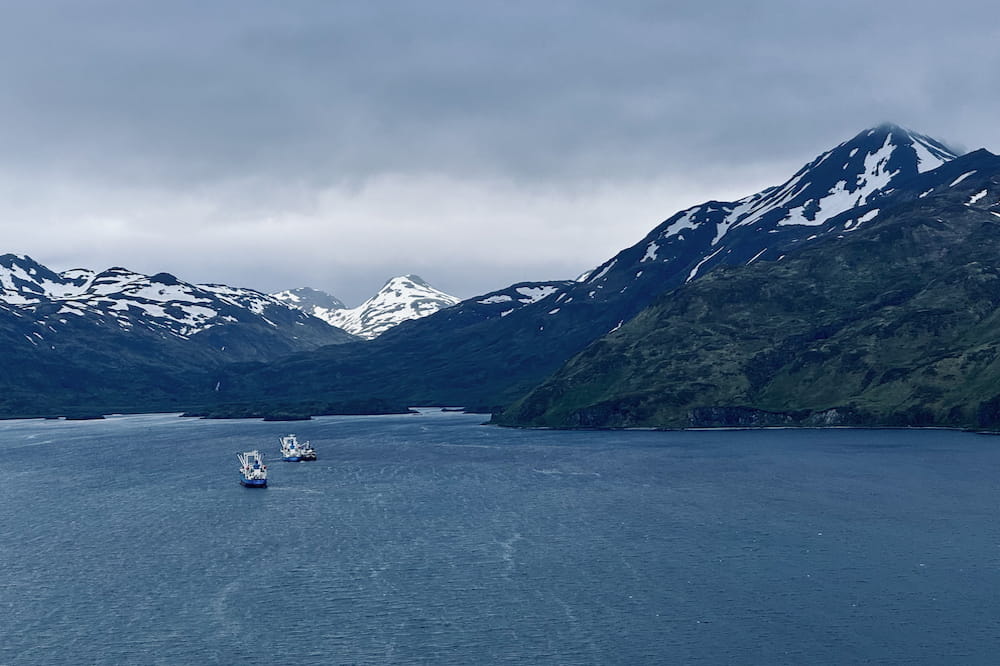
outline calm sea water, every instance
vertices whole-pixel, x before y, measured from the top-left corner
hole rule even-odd
[[[865,431],[567,432],[506,430],[479,426],[482,417],[432,411],[405,417],[329,417],[296,424],[192,420],[164,415],[121,417],[92,422],[0,421],[0,664],[148,663],[405,664],[779,664],[993,664],[1000,658],[1000,439],[946,431]],[[238,486],[236,450],[262,448],[270,457],[270,488],[255,491]],[[290,430],[315,443],[320,459],[314,463],[280,463],[277,438]]]

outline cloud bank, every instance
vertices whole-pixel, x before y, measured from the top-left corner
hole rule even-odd
[[[570,278],[634,242],[675,210],[708,199],[735,198],[778,182],[816,154],[868,126],[890,120],[964,148],[1000,149],[1000,128],[995,121],[1000,95],[1000,29],[987,2],[836,3],[836,7],[790,1],[673,3],[513,2],[280,3],[222,0],[212,2],[8,2],[0,31],[0,71],[6,90],[0,101],[0,251],[24,252],[55,268],[125,266],[147,272],[172,271],[184,280],[228,283],[270,290],[309,284],[358,303],[394,274],[417,272],[441,289],[466,297],[520,280]]]

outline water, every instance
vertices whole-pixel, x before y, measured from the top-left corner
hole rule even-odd
[[[479,426],[482,417],[432,411],[415,416],[329,417],[296,424],[200,421],[162,415],[113,418],[97,422],[0,421],[0,664],[190,664],[256,662],[290,664],[626,664],[653,663],[765,664],[994,664],[1000,645],[1000,520],[1000,439],[946,431],[876,431],[568,432],[504,430]],[[270,458],[270,488],[256,491],[238,486],[236,450],[263,448]],[[314,463],[282,463],[277,458],[277,437],[291,430],[314,443],[321,459]]]

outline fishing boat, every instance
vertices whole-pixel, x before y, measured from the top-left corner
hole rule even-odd
[[[255,450],[240,453],[236,453],[241,464],[240,473],[240,484],[246,487],[255,488],[267,488],[267,468],[263,461],[263,457],[259,451]]]
[[[317,457],[316,451],[309,441],[300,444],[300,461],[315,461]]]
[[[290,434],[279,438],[281,449],[282,461],[296,462],[302,460],[300,444],[294,434]]]

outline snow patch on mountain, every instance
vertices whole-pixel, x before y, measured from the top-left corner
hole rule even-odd
[[[678,234],[686,229],[692,229],[696,228],[697,224],[694,220],[694,215],[700,211],[700,207],[696,207],[683,212],[681,217],[670,225],[663,233],[663,237],[669,237]]]
[[[897,147],[892,141],[893,137],[889,131],[882,146],[873,153],[868,153],[864,160],[864,171],[858,175],[853,186],[849,186],[847,180],[840,180],[829,190],[827,195],[821,198],[808,200],[801,206],[789,210],[787,217],[777,224],[782,225],[798,225],[819,226],[831,218],[858,206],[865,204],[871,195],[885,188],[894,177],[899,174],[900,170],[890,171],[887,165]]]
[[[970,176],[974,175],[977,171],[973,170],[962,174],[950,183],[949,187],[953,187],[957,185]]]
[[[881,210],[876,208],[867,212],[856,219],[849,220],[843,224],[843,229],[846,231],[857,231],[865,223],[870,221],[876,218]]]
[[[940,166],[954,157],[953,156],[930,143],[927,138],[920,135],[914,135],[914,141],[912,146],[916,153],[917,159],[917,167],[918,173],[924,173]]]
[[[518,300],[523,304],[529,304],[537,302],[557,292],[557,288],[552,286],[544,286],[540,287],[518,287],[516,291],[524,297]]]
[[[699,270],[702,266],[721,252],[724,248],[720,248],[714,252],[701,260],[690,272],[686,280],[684,281],[688,282],[692,281],[697,275]]]
[[[656,261],[657,253],[659,249],[659,245],[654,241],[647,246],[646,253],[640,261],[640,263],[648,261]]]
[[[505,294],[497,294],[478,301],[478,303],[486,305],[506,302],[510,302],[514,300],[512,296]]]
[[[305,311],[314,314],[313,310],[319,308],[328,311],[347,308],[345,304],[337,298],[323,291],[307,287],[302,287],[271,294],[271,296],[291,306]]]
[[[985,189],[973,195],[969,200],[966,205],[973,205],[988,195],[988,191],[989,190]]]
[[[612,260],[604,266],[605,267],[591,277],[588,277],[586,281],[591,282],[599,280],[605,276],[615,265],[617,263],[616,260]]]

